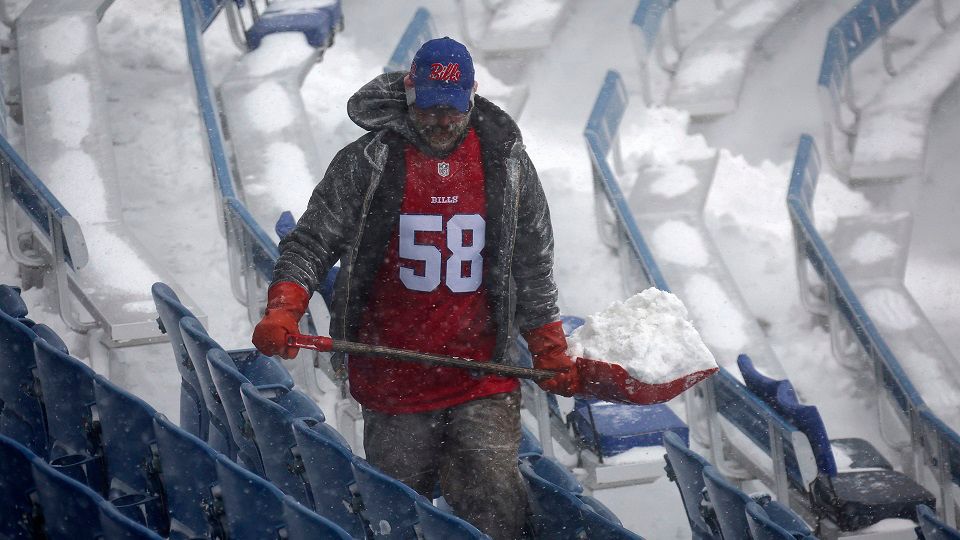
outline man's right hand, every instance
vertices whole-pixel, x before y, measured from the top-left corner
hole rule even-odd
[[[298,322],[306,311],[309,300],[309,293],[301,286],[292,282],[278,282],[268,289],[268,303],[263,317],[254,330],[252,341],[255,347],[262,353],[269,356],[278,356],[289,359],[295,357],[300,350],[296,347],[292,347],[287,344],[288,335],[299,333]]]

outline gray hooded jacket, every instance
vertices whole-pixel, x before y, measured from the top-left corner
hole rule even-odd
[[[333,265],[339,260],[342,266],[335,283],[330,333],[335,339],[355,340],[371,287],[391,239],[397,228],[406,177],[404,151],[406,144],[418,144],[418,137],[408,123],[406,99],[402,81],[403,73],[387,73],[364,85],[348,102],[348,117],[369,132],[345,147],[333,158],[323,179],[313,191],[306,210],[295,228],[280,243],[281,254],[274,270],[274,282],[293,281],[310,291],[316,291]],[[525,331],[558,319],[557,292],[553,277],[553,239],[548,207],[541,184],[522,143],[518,127],[506,113],[487,100],[477,95],[470,121],[480,140],[487,205],[483,279],[497,326],[497,343],[492,361],[501,361],[514,329]]]

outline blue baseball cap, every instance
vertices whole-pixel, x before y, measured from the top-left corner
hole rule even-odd
[[[430,40],[423,44],[414,57],[409,76],[415,91],[415,105],[424,109],[437,106],[450,106],[462,112],[468,112],[473,93],[475,72],[471,56],[464,45],[448,37]]]

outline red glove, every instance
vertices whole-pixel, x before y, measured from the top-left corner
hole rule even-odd
[[[310,295],[305,289],[296,283],[283,281],[275,284],[268,289],[268,303],[262,320],[256,325],[252,338],[252,342],[261,353],[268,356],[279,356],[283,358],[295,358],[300,348],[287,346],[287,339],[290,334],[299,333],[298,322],[306,311]]]
[[[555,321],[523,333],[533,360],[534,368],[558,371],[557,375],[549,379],[543,380],[538,383],[544,390],[565,396],[572,396],[581,391],[580,377],[575,360],[566,354],[567,345],[561,322]]]

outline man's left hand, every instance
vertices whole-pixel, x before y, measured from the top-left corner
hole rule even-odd
[[[569,397],[581,391],[580,377],[575,360],[566,354],[567,346],[561,322],[555,321],[528,331],[523,334],[533,358],[534,368],[559,372],[556,376],[538,382],[539,386],[547,391]]]

